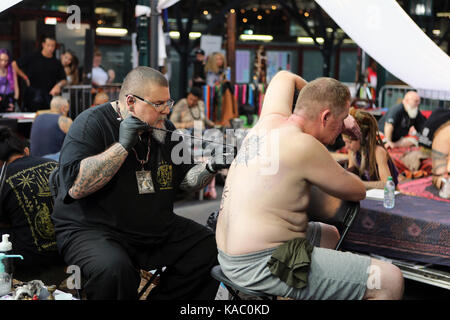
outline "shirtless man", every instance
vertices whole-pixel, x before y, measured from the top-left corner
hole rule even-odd
[[[300,77],[282,70],[272,80],[266,93],[260,120],[243,141],[240,151],[230,167],[225,186],[216,231],[216,239],[219,251],[218,258],[223,272],[237,285],[275,295],[301,299],[400,299],[403,293],[403,278],[400,270],[391,264],[358,255],[330,250],[337,244],[339,234],[336,228],[327,224],[309,221],[306,211],[310,200],[310,186],[314,185],[331,196],[350,201],[359,201],[365,198],[365,188],[360,179],[342,168],[331,156],[323,144],[332,144],[341,131],[348,130],[353,119],[348,117],[350,94],[348,88],[334,79],[320,78],[308,84]],[[291,251],[284,252],[285,264],[289,263],[305,253],[310,258],[309,272],[298,280],[297,274],[285,281],[279,280],[287,277],[274,275],[280,267],[274,259],[281,247],[292,244]],[[267,163],[267,153],[276,155],[279,170],[269,175],[263,170]],[[301,90],[293,114],[291,108],[295,88]]]

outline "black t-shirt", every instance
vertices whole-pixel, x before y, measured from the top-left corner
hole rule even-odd
[[[407,135],[411,126],[414,126],[417,132],[421,132],[425,123],[426,119],[419,110],[416,119],[411,119],[408,115],[403,106],[403,104],[399,104],[387,110],[386,114],[382,116],[378,122],[379,130],[384,133],[385,122],[391,123],[394,127],[394,129],[392,137],[392,141],[395,142],[401,138]]]
[[[28,77],[30,81],[32,87],[36,89],[41,89],[44,93],[49,93],[52,88],[56,84],[60,81],[66,79],[66,75],[63,67],[62,66],[61,62],[54,57],[50,58],[44,57],[39,51],[30,55],[20,58],[17,62],[19,66],[25,73]]]
[[[175,216],[173,212],[173,203],[180,184],[187,172],[195,164],[175,164],[171,159],[171,153],[176,145],[175,153],[178,149],[178,139],[171,141],[171,135],[167,133],[165,143],[161,145],[151,136],[151,142],[149,162],[144,166],[145,170],[150,170],[155,192],[150,194],[139,194],[137,185],[136,172],[141,170],[141,165],[137,160],[134,152],[130,151],[127,158],[113,178],[102,188],[94,193],[79,200],[65,201],[68,192],[78,174],[81,160],[102,153],[118,141],[120,123],[117,119],[117,115],[110,103],[107,103],[84,111],[74,121],[65,139],[60,156],[60,186],[55,204],[53,218],[57,234],[64,233],[64,239],[67,234],[80,229],[105,229],[125,238],[129,241],[136,244],[153,244],[161,242],[168,233]],[[145,159],[147,151],[147,145],[139,141],[135,148],[138,154],[139,159]],[[174,124],[167,120],[165,124],[168,130],[175,130]]]
[[[194,65],[193,80],[194,84],[198,86],[203,85],[206,83],[205,78],[206,80],[205,70],[205,66],[202,61],[195,60],[193,64]],[[196,81],[196,77],[197,79],[199,77],[203,79],[202,81]]]
[[[51,215],[53,208],[53,204],[48,183],[49,174],[58,166],[57,162],[49,159],[25,156],[14,161],[7,166],[6,179],[0,197],[0,222],[5,223],[11,227],[1,229],[1,233],[9,233],[13,248],[13,253],[23,255],[24,260],[18,260],[13,263],[17,266],[26,265],[32,265],[36,266],[45,264],[50,265],[58,256],[55,237],[54,227],[51,220]]]
[[[448,121],[450,121],[450,110],[441,108],[433,111],[429,118],[425,121],[424,127],[419,137],[419,144],[427,148],[431,148],[434,137],[435,132],[439,129],[439,127]]]

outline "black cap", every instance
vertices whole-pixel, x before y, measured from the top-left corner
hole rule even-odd
[[[197,51],[196,49],[194,53],[196,54],[200,54],[205,55],[205,54],[204,50],[200,49],[197,49]]]

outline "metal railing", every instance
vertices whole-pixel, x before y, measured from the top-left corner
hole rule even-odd
[[[110,101],[117,100],[120,92],[121,84],[111,84],[98,87],[94,87],[91,85],[77,85],[65,86],[62,91],[61,95],[69,101],[70,108],[69,113],[69,118],[75,119],[80,113],[89,108],[93,106],[95,95],[100,92],[105,92],[108,96]]]
[[[380,90],[378,96],[378,106],[385,108],[389,108],[397,104],[401,103],[404,96],[408,91],[416,91],[415,89],[409,86],[403,85],[384,85]],[[421,97],[420,110],[434,110],[439,107],[450,109],[450,101],[440,100]]]

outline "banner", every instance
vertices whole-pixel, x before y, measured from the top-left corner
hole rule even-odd
[[[401,80],[428,97],[443,100],[450,100],[450,57],[433,42],[414,22],[395,0],[315,0],[323,9],[344,31],[359,46],[387,70]]]

